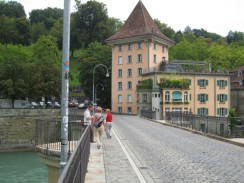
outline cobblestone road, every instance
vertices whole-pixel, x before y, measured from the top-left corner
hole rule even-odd
[[[147,182],[170,183],[183,183],[187,182],[192,183],[205,183],[209,182],[213,183],[244,183],[244,148],[223,142],[182,130],[162,125],[134,116],[126,116],[114,115],[114,129],[124,145],[131,155],[137,166],[141,171],[144,177],[150,177]]]

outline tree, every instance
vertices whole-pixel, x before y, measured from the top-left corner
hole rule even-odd
[[[106,45],[101,45],[103,44],[95,42],[90,44],[89,45],[89,46],[77,60],[78,61],[80,65],[79,69],[80,77],[80,81],[82,88],[84,88],[85,95],[89,97],[91,100],[92,96],[92,94],[93,86],[92,88],[93,80],[93,70],[95,66],[99,64],[103,64],[108,68],[108,72],[111,73],[111,58],[112,60],[111,50],[110,46]],[[102,67],[96,67],[95,72],[94,83],[95,85],[99,83],[103,84],[105,88],[103,92],[97,92],[97,98],[101,98],[100,103],[106,107],[110,107],[111,101],[111,75],[108,79],[106,76],[106,72],[107,74],[106,68]]]
[[[52,34],[52,36],[57,38],[58,49],[61,50],[62,50],[63,36],[63,18],[60,18],[60,19],[56,21],[56,22],[51,29],[50,34],[51,36]]]
[[[156,19],[154,19],[154,21],[161,32],[169,38],[173,40],[175,33],[175,31],[170,27],[168,27],[168,25],[164,23],[161,23],[160,20]]]
[[[49,36],[41,36],[39,40],[34,44],[32,49],[33,51],[33,58],[35,65],[36,68],[37,66],[37,70],[33,77],[36,79],[36,83],[34,83],[32,87],[36,92],[39,96],[36,96],[40,98],[44,96],[46,101],[51,98],[53,97],[60,98],[61,90],[61,59],[57,45],[57,40],[55,37]]]
[[[58,8],[50,8],[50,7],[43,10],[38,9],[34,10],[31,11],[29,15],[30,15],[29,18],[31,25],[38,23],[43,22],[45,26],[48,31],[51,30],[51,29],[57,20],[59,20],[62,16],[63,18],[63,10]]]
[[[107,23],[108,17],[107,12],[106,5],[93,0],[89,0],[91,1],[87,1],[87,3],[83,4],[79,4],[80,2],[77,4],[78,12],[79,17],[78,15],[79,20],[76,21],[77,25],[77,26],[80,30],[80,34],[82,42],[83,42],[85,47],[87,47],[89,43],[94,42],[103,42],[108,36],[107,32],[108,28],[106,25]]]
[[[32,43],[35,43],[41,36],[46,35],[47,35],[48,32],[44,24],[44,22],[38,22],[40,23],[36,23],[31,26],[31,39]]]
[[[24,7],[19,3],[15,1],[11,1],[7,2],[3,1],[0,1],[0,16],[5,16],[9,18],[21,18],[26,17],[25,10],[24,12]]]

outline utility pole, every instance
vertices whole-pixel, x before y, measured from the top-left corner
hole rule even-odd
[[[60,163],[61,171],[63,170],[67,162],[68,156],[68,102],[69,82],[69,59],[70,39],[70,8],[71,0],[64,0],[64,6],[63,27],[63,42],[62,63],[62,85],[61,106],[61,158]]]

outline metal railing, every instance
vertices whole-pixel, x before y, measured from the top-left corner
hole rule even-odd
[[[177,112],[166,112],[166,117],[165,115],[166,122],[172,124],[192,129],[206,133],[209,133],[214,134],[219,136],[230,137],[244,137],[244,119],[240,118],[221,117],[211,116],[198,115],[188,114]],[[237,122],[231,127],[230,128],[232,122],[232,121]]]
[[[140,116],[151,119],[156,119],[156,111],[142,109],[140,112]]]
[[[87,126],[82,136],[78,142],[78,145],[76,146],[74,151],[70,157],[66,165],[59,178],[58,183],[84,183],[87,170],[88,163],[90,151],[90,126]]]
[[[61,148],[61,120],[59,119],[37,119],[36,122],[36,133],[35,142],[36,150],[39,151],[44,154],[53,154],[54,156],[53,152],[57,152],[58,156]],[[78,141],[84,132],[85,128],[84,123],[78,122],[78,118],[80,122],[80,118],[79,116],[69,116],[70,123],[69,121],[68,126],[68,151],[69,155],[71,154],[75,146],[77,145]]]

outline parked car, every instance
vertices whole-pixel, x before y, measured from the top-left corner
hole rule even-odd
[[[78,109],[84,109],[85,107],[85,103],[81,103],[78,105]]]
[[[60,108],[61,106],[58,102],[54,102],[54,108]]]
[[[31,102],[31,104],[34,108],[38,108],[39,106],[39,104],[35,102]]]
[[[73,102],[69,102],[68,105],[68,107],[72,107],[70,108],[75,107],[76,107],[74,103]]]

